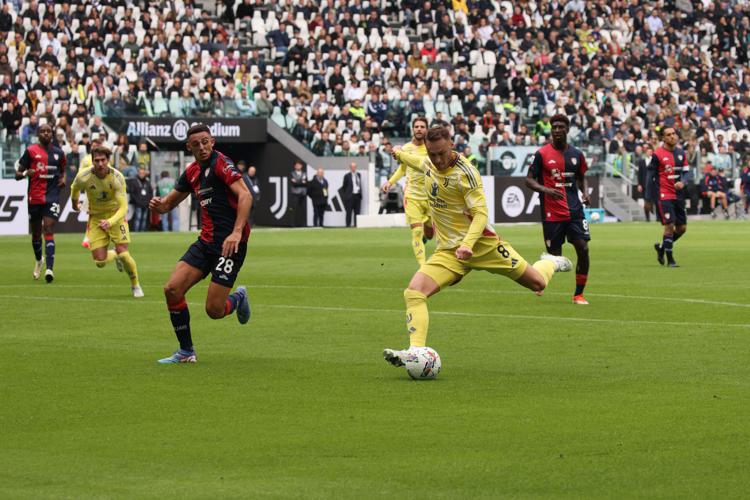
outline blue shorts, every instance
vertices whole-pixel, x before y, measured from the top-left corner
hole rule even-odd
[[[673,224],[678,225],[687,225],[687,218],[684,200],[674,199],[676,200],[660,200],[657,204],[657,209],[663,225]]]
[[[212,282],[231,288],[236,280],[238,274],[244,262],[247,249],[247,242],[241,242],[236,253],[226,258],[221,255],[221,246],[209,244],[199,239],[189,247],[187,251],[180,260],[202,271],[204,279],[210,273],[212,276]]]
[[[543,234],[547,251],[551,251],[560,249],[566,240],[571,243],[577,240],[590,241],[590,235],[588,222],[584,219],[550,222],[543,222]]]
[[[28,204],[29,221],[36,222],[41,221],[45,217],[51,218],[57,221],[60,215],[60,204],[55,202],[56,203],[34,204]]]

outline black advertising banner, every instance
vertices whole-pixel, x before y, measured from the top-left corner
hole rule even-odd
[[[495,223],[528,222],[541,222],[539,194],[525,187],[525,177],[495,177]],[[597,176],[586,177],[588,185],[592,208],[599,208],[599,180]]]
[[[181,118],[159,117],[146,117],[134,116],[132,117],[112,117],[104,119],[108,125],[119,133],[124,133],[130,138],[146,138],[157,144],[180,144],[185,142],[187,138],[187,131],[192,125],[202,123],[208,126],[217,143],[261,143],[267,140],[266,119],[190,117]]]

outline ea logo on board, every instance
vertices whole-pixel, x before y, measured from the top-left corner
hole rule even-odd
[[[184,120],[180,119],[175,122],[172,127],[172,133],[174,138],[179,141],[184,141],[187,137],[187,133],[189,128],[189,124]]]
[[[523,212],[525,205],[525,197],[523,192],[519,187],[513,186],[509,186],[503,193],[501,200],[503,211],[510,217],[518,217]]]

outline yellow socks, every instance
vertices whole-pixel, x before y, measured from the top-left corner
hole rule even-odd
[[[429,316],[427,306],[427,296],[417,290],[405,289],[404,295],[406,306],[407,327],[410,337],[410,347],[424,347],[426,344],[426,340],[429,323]]]
[[[412,248],[417,261],[420,266],[425,263],[426,258],[425,255],[425,246],[423,240],[424,234],[424,230],[422,225],[411,228],[412,244]]]
[[[539,260],[531,266],[538,271],[544,278],[545,284],[549,284],[550,281],[555,271],[555,264],[548,260]]]
[[[131,286],[137,286],[139,283],[137,268],[135,260],[131,256],[128,251],[126,251],[119,254],[119,257],[123,264],[123,266],[129,277],[131,282]]]

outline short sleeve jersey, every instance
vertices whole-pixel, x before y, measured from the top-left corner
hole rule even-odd
[[[658,187],[658,195],[657,200],[667,200],[684,199],[684,188],[680,190],[675,189],[675,183],[684,179],[687,175],[689,171],[687,156],[681,148],[677,147],[671,152],[665,148],[661,147],[655,150],[652,156],[649,169],[656,172],[656,180]]]
[[[201,229],[200,239],[209,244],[221,245],[226,237],[232,233],[237,215],[238,200],[235,194],[230,190],[229,186],[242,178],[241,172],[237,169],[232,160],[223,154],[214,150],[211,155],[207,165],[202,166],[196,161],[190,164],[176,182],[174,189],[179,192],[193,192],[201,205]],[[243,227],[242,242],[247,241],[250,231],[247,221]]]
[[[556,150],[551,143],[542,147],[536,152],[530,167],[531,174],[536,181],[544,186],[558,191],[564,194],[563,198],[557,199],[545,194],[540,197],[542,221],[547,222],[557,222],[584,219],[583,205],[579,197],[576,175],[584,175],[587,170],[587,164],[583,153],[577,148],[567,145],[564,151]]]
[[[18,162],[18,170],[21,172],[29,170],[28,200],[29,204],[59,203],[60,188],[58,185],[60,178],[65,173],[66,159],[64,152],[58,147],[51,144],[46,149],[40,144],[33,144],[26,149]]]

